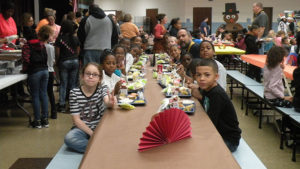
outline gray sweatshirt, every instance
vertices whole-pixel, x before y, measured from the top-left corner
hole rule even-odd
[[[85,26],[86,38],[84,44],[84,49],[89,50],[103,50],[107,48],[111,49],[111,45],[112,29],[113,26],[111,20],[106,16],[102,19],[96,18],[93,16],[89,16],[86,22]]]

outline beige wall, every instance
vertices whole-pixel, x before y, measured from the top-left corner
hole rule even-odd
[[[168,18],[180,17],[184,22],[188,17],[192,22],[193,18],[193,7],[212,7],[213,19],[212,17],[213,22],[223,22],[223,16],[222,14],[225,10],[225,3],[234,1],[222,0],[215,0],[211,1],[205,0],[95,0],[95,3],[99,4],[102,9],[107,10],[121,10],[126,13],[130,13],[134,16],[146,16],[146,8],[158,8],[160,13],[166,13],[168,16]],[[273,22],[277,22],[277,17],[279,13],[283,12],[283,10],[300,10],[300,0],[261,0],[265,7],[273,7]],[[236,2],[237,6],[237,10],[240,11],[239,16],[239,22],[246,22],[248,18],[252,19],[252,4],[257,1],[253,0],[240,0]]]

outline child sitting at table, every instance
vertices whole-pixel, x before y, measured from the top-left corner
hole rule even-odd
[[[291,97],[285,97],[284,92],[284,87],[282,79],[283,78],[283,74],[284,64],[283,65],[284,58],[287,54],[286,50],[282,47],[277,46],[273,46],[269,51],[267,55],[266,64],[264,68],[264,74],[263,72],[264,81],[264,97],[274,105],[276,106],[283,107],[291,107]]]
[[[134,63],[138,62],[140,54],[141,54],[141,50],[140,46],[136,45],[137,44],[132,44],[130,50],[130,52],[134,59],[133,63]]]
[[[176,43],[175,45],[171,45],[169,50],[169,54],[172,60],[171,62],[176,64],[180,63],[181,50],[180,49],[178,45]]]
[[[123,76],[126,75],[126,70],[125,59],[126,51],[125,47],[118,44],[114,47],[113,52],[116,58],[117,62],[117,68],[114,73],[120,77],[121,77],[123,73]]]
[[[116,98],[108,92],[108,87],[101,83],[103,75],[100,67],[97,63],[91,62],[83,66],[80,74],[81,86],[74,88],[70,91],[69,101],[70,105],[70,113],[71,113],[74,126],[72,128],[66,135],[64,141],[67,146],[72,149],[80,153],[84,153],[89,139],[93,134],[98,124],[104,113],[105,107],[114,107]]]
[[[235,109],[231,101],[226,93],[222,87],[218,85],[217,81],[219,77],[218,72],[218,66],[216,62],[212,59],[201,59],[201,61],[196,65],[194,78],[197,82],[201,93],[200,101],[204,109],[222,137],[225,143],[231,152],[235,152],[238,146],[241,135],[241,129],[239,128],[239,124]]]
[[[124,38],[120,40],[119,44],[124,47],[125,47],[127,53],[126,54],[125,61],[126,59],[126,72],[128,72],[134,61],[134,59],[132,55],[129,51],[130,51],[130,39],[126,38]]]
[[[191,83],[193,82],[192,76],[193,77],[191,72],[192,72],[190,68],[191,68],[192,61],[196,60],[194,59],[193,59],[191,54],[189,53],[183,52],[182,54],[181,52],[180,63],[177,67],[177,73],[182,77],[180,78],[185,79],[186,82]]]
[[[116,62],[116,57],[115,57],[110,49],[105,49],[102,54],[100,58],[100,62],[103,69],[103,79],[102,83],[108,87],[109,91],[109,92],[113,92],[115,95],[119,93],[121,84],[120,77],[115,74],[116,66],[117,60]]]
[[[142,45],[142,38],[139,36],[135,36],[130,39],[131,43],[131,44],[135,44],[141,47]]]
[[[253,26],[249,26],[249,31],[245,37],[246,50],[246,54],[259,54],[259,44],[257,43],[257,39],[259,31],[259,27],[256,25],[251,25]],[[246,73],[249,77],[254,79],[255,78],[257,82],[261,82],[261,68],[255,66],[251,64],[249,64],[247,73]]]
[[[214,59],[214,57],[215,51],[214,46],[210,41],[204,40],[200,45],[200,58],[213,59]],[[226,81],[227,73],[227,72],[224,66],[219,61],[215,60],[218,66],[218,72],[219,76],[218,80],[218,84],[226,91],[227,79]]]

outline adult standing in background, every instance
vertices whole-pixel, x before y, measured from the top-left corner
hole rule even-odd
[[[181,29],[182,25],[180,19],[181,18],[173,18],[170,23],[168,27],[168,29],[170,36],[178,37],[177,36],[177,34],[180,29]]]
[[[254,19],[252,25],[256,25],[260,28],[259,29],[258,39],[266,37],[268,33],[269,29],[268,25],[268,21],[269,19],[267,15],[263,10],[263,4],[261,2],[257,2],[253,4]]]
[[[133,37],[138,36],[140,35],[138,27],[133,23],[132,22],[132,18],[131,14],[125,14],[123,20],[123,24],[121,24],[120,29],[122,38],[126,38],[131,39]]]
[[[16,24],[13,18],[12,17],[14,13],[15,4],[10,1],[6,1],[1,4],[0,22],[0,38],[1,42],[7,42],[7,40],[8,39],[4,38],[12,35],[17,35],[17,29]]]
[[[201,23],[201,24],[199,28],[201,33],[204,34],[205,38],[206,37],[210,34],[210,29],[208,25],[208,17],[206,17]]]
[[[24,13],[22,17],[22,23],[20,27],[18,29],[18,34],[20,38],[31,39],[33,35],[36,39],[37,36],[35,31],[34,22],[32,15],[29,13]]]
[[[59,34],[61,27],[62,26],[60,26],[55,23],[56,17],[54,12],[49,12],[47,17],[48,23],[48,24],[53,31],[53,33],[50,37],[49,42],[54,43]]]
[[[104,12],[98,5],[94,4],[93,4],[89,6],[89,16],[84,18],[80,23],[80,25],[77,34],[80,41],[83,45],[84,52],[84,56],[83,61],[84,65],[90,62],[93,62],[100,63],[100,57],[104,49],[111,49],[114,45],[118,43],[118,37],[116,25],[113,22]]]
[[[166,14],[158,14],[157,17],[156,17],[159,22],[154,28],[154,48],[153,46],[154,53],[160,53],[165,52],[165,48],[164,46],[165,44],[164,39],[164,35],[165,35],[167,31],[164,25],[167,23],[167,19]]]
[[[295,33],[295,26],[294,22],[295,22],[294,18],[290,17],[287,18],[289,25],[288,23],[289,31],[293,32],[292,33],[293,36]]]
[[[288,26],[287,25],[287,20],[285,16],[282,16],[280,22],[278,24],[278,31],[282,31],[286,34],[284,35],[287,35]]]
[[[36,32],[37,34],[39,30],[42,26],[50,24],[49,23],[49,22],[47,18],[51,12],[52,13],[53,13],[54,16],[56,13],[56,11],[50,8],[45,8],[44,11],[44,17],[46,17],[39,21],[39,22],[36,28]]]
[[[117,30],[118,36],[119,36],[121,32],[120,31],[120,27],[118,21],[117,23],[117,19],[115,15],[113,14],[109,14],[108,17],[115,23]]]
[[[263,4],[260,2],[255,2],[253,5],[254,19],[252,25],[252,26],[255,25],[259,27],[258,32],[258,39],[265,38],[268,34],[269,29],[268,24],[268,20],[269,20],[267,15],[263,10]],[[259,51],[259,54],[264,54],[264,43],[261,43],[261,47]]]

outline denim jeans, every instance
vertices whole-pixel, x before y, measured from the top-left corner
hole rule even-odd
[[[49,100],[51,107],[51,113],[56,112],[55,105],[55,99],[53,90],[54,76],[54,72],[49,72],[49,76],[47,88],[47,92],[49,99]]]
[[[65,105],[66,96],[67,90],[70,90],[76,87],[77,81],[77,75],[79,68],[79,63],[78,59],[72,59],[70,60],[66,60],[60,63],[60,67],[59,65],[60,71],[60,79],[59,98],[59,105]]]
[[[84,50],[84,58],[83,62],[84,60],[83,65],[84,65],[90,62],[95,62],[99,64],[100,64],[100,57],[102,53],[102,50]]]
[[[86,149],[90,136],[86,133],[80,129],[76,127],[72,129],[65,135],[64,141],[67,146],[67,147],[71,148],[71,149],[81,153],[84,153]]]
[[[224,140],[225,143],[228,148],[231,152],[235,152],[238,147],[238,145],[236,145],[227,140]]]
[[[34,114],[34,120],[39,120],[41,119],[40,112],[42,115],[42,119],[47,118],[48,118],[48,105],[47,88],[49,75],[48,70],[41,70],[43,71],[39,71],[28,76],[28,83],[31,93],[32,99],[32,103]]]

